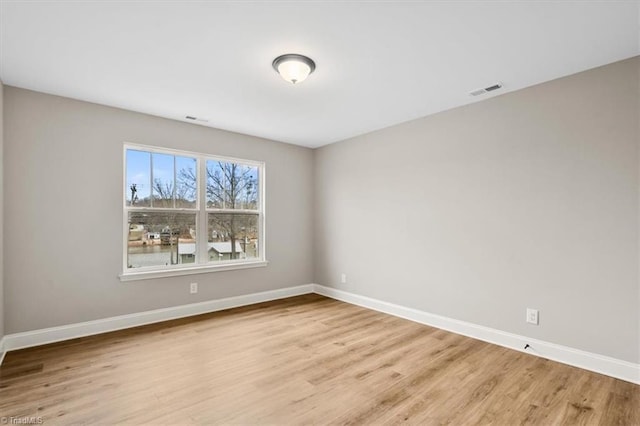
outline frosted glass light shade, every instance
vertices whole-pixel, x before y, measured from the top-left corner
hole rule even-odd
[[[303,81],[307,78],[310,73],[311,69],[307,64],[293,60],[289,60],[281,63],[278,67],[278,71],[284,80],[288,81],[294,84]]]
[[[304,81],[315,69],[315,63],[309,58],[305,56],[296,54],[288,54],[277,57],[273,62],[273,67],[281,76],[285,80],[294,84]]]

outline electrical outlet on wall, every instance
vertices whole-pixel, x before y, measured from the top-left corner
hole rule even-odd
[[[193,294],[197,293],[198,291],[198,283],[191,283],[190,286],[190,293]]]
[[[341,283],[344,284],[347,282],[347,277],[345,273],[342,273],[341,276]]]
[[[531,324],[538,325],[539,323],[539,311],[535,309],[527,308],[526,313],[526,322]]]

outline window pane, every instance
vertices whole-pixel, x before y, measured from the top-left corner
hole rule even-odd
[[[245,259],[258,258],[259,254],[258,250],[259,246],[259,231],[258,227],[259,219],[259,215],[251,214],[210,213],[208,216],[208,252],[210,261],[221,261],[239,259]]]
[[[154,153],[152,154],[153,166],[153,207],[164,208],[174,208],[174,203],[173,202],[175,185],[174,178],[174,156],[172,155]]]
[[[150,153],[127,149],[126,154],[126,206],[148,207],[150,203]]]
[[[241,164],[209,160],[206,162],[207,182],[207,208],[213,208],[236,209],[245,209],[258,210],[258,168],[256,167]]]
[[[196,208],[197,190],[197,181],[196,160],[195,158],[175,156],[176,166],[177,185],[176,192],[176,208]]]
[[[133,268],[191,263],[196,262],[196,213],[180,213],[146,212],[129,212],[128,217],[129,228],[127,250],[127,268]]]

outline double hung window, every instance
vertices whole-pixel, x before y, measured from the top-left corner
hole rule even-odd
[[[157,276],[164,271],[202,272],[206,270],[227,269],[264,263],[264,163],[143,146],[125,145],[124,230],[123,276]]]

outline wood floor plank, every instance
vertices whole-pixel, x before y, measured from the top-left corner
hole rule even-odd
[[[22,418],[40,416],[46,425],[88,424],[170,424],[191,425],[214,424],[406,424],[423,425],[449,424],[640,425],[640,386],[337,301],[316,295],[307,295],[67,341],[8,353],[0,371],[0,417]]]

